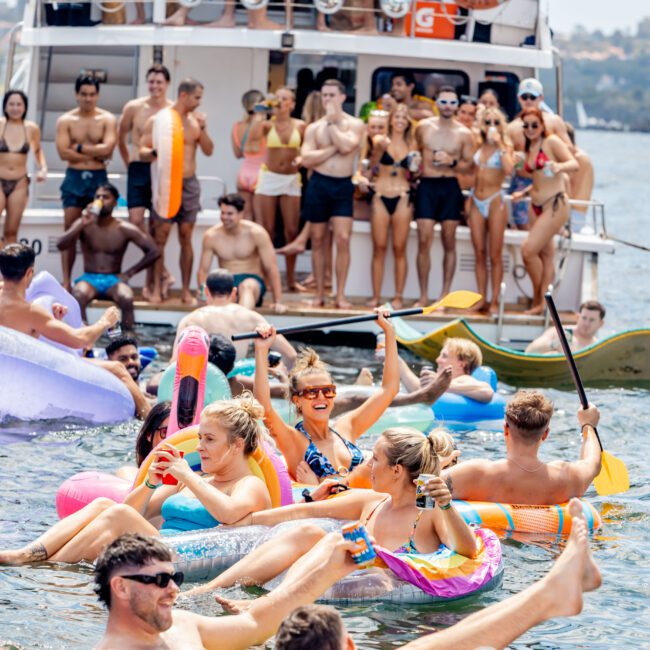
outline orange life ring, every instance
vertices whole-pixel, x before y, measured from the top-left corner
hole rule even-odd
[[[157,155],[152,166],[152,184],[153,206],[157,214],[164,218],[174,218],[178,213],[181,206],[183,174],[183,127],[181,118],[178,112],[170,107],[158,112],[154,118],[152,139]]]

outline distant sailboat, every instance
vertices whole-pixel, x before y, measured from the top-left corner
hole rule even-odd
[[[601,118],[589,117],[583,104],[582,100],[576,100],[576,109],[578,128],[583,129],[611,130],[616,131],[629,130],[629,127],[617,120],[608,120]]]
[[[576,105],[576,111],[577,115],[578,127],[582,129],[588,128],[589,124],[589,119],[582,100],[577,100]]]

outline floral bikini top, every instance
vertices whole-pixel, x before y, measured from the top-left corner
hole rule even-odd
[[[303,434],[310,441],[305,453],[304,459],[317,477],[321,478],[333,475],[338,475],[342,474],[341,468],[336,469],[327,458],[315,445],[309,434],[305,431],[303,422],[301,421],[295,425],[296,430]],[[364,457],[362,451],[353,443],[349,441],[335,431],[330,427],[330,431],[340,438],[347,448],[351,455],[351,462],[349,468],[343,468],[346,474],[350,472],[364,461]]]

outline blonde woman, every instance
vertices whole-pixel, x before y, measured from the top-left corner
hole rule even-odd
[[[201,457],[202,476],[193,472],[185,459],[172,447],[160,447],[150,467],[147,479],[128,496],[124,504],[117,504],[106,498],[97,499],[76,513],[60,521],[33,543],[15,551],[0,551],[0,564],[23,564],[45,560],[74,563],[84,560],[94,561],[105,546],[127,531],[156,535],[213,527],[220,523],[231,524],[253,512],[272,507],[268,490],[262,480],[251,473],[248,459],[261,441],[262,429],[258,421],[264,414],[263,408],[249,396],[233,400],[216,402],[205,408],[201,415],[197,450]],[[163,478],[168,474],[179,482],[175,485],[162,485]],[[150,521],[162,515],[162,527],[159,531]]]
[[[505,178],[512,173],[514,166],[512,148],[506,133],[507,120],[504,114],[497,108],[484,108],[478,122],[482,143],[474,155],[474,161],[476,172],[475,185],[471,192],[471,205],[469,215],[469,223],[475,254],[475,263],[478,291],[484,298],[473,308],[478,311],[489,310],[498,312],[498,298],[500,285],[503,277],[502,253],[504,236],[508,217],[501,188]],[[491,267],[492,301],[488,304],[487,295],[487,251],[489,247]]]

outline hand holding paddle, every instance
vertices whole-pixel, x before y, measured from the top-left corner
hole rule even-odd
[[[627,469],[624,462],[604,450],[600,437],[595,427],[593,427],[601,450],[601,460],[602,464],[600,473],[594,480],[594,486],[600,496],[623,492],[629,490],[629,478]],[[544,296],[552,319],[569,366],[583,409],[589,409],[589,403],[581,379],[551,294],[547,292]]]
[[[481,299],[482,295],[471,291],[460,290],[449,294],[439,301],[427,307],[420,307],[401,310],[384,314],[385,318],[410,316],[415,315],[426,315],[440,308],[466,309],[472,306]],[[355,323],[365,322],[379,319],[377,313],[372,313],[359,316],[337,319],[281,328],[277,330],[277,334],[288,334],[321,329]],[[232,335],[231,340],[237,341],[256,338],[260,336],[257,331]]]

